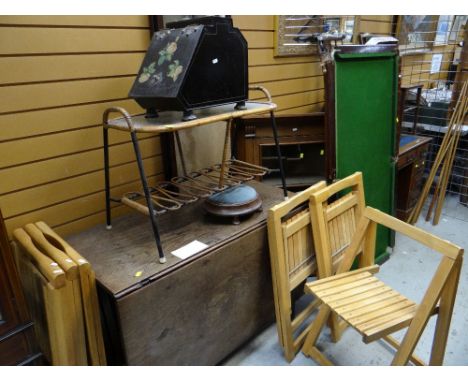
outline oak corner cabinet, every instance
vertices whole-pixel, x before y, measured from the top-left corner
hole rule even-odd
[[[208,215],[203,212],[203,199],[185,206],[179,210],[169,212],[158,217],[163,248],[167,256],[167,263],[159,263],[155,250],[154,239],[146,216],[134,213],[117,218],[113,222],[113,230],[107,230],[103,224],[67,238],[70,244],[90,261],[95,271],[100,301],[107,360],[110,365],[213,365],[218,364],[261,330],[274,322],[274,303],[267,240],[266,217],[269,208],[283,200],[283,190],[254,181],[246,183],[255,188],[263,201],[263,210],[241,219],[240,225],[233,225],[231,219],[225,220]],[[195,240],[208,244],[207,248],[184,260],[174,256],[171,252]]]
[[[0,210],[0,366],[29,365],[38,365],[42,360],[41,353],[37,351],[37,346],[33,330],[33,323],[30,318],[14,261],[1,212]]]
[[[324,115],[323,111],[314,113],[277,115],[276,119],[281,156],[285,172],[287,188],[292,191],[299,191],[325,178],[325,136]],[[268,117],[256,116],[241,118],[235,121],[233,154],[238,159],[254,164],[270,168],[270,173],[258,179],[267,184],[281,187],[281,180],[273,134]]]

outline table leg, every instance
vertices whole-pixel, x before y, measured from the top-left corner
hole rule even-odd
[[[281,152],[279,142],[277,128],[275,116],[273,111],[270,111],[270,116],[271,122],[274,138],[279,164],[280,173],[282,182],[282,186],[285,199],[287,199],[287,192],[285,176],[282,160],[281,156]]]
[[[221,164],[220,175],[218,186],[220,190],[223,189],[224,185],[224,176],[226,169],[225,170],[226,165],[228,149],[230,136],[231,134],[231,127],[233,122],[232,118],[227,121],[226,127],[225,140],[223,148],[223,155]]]
[[[106,209],[106,228],[111,230],[112,226],[111,224],[110,193],[110,189],[109,166],[109,157],[108,134],[108,130],[105,126],[103,129],[103,137],[104,157],[104,161],[105,183],[105,187]]]
[[[146,201],[148,208],[151,223],[153,232],[155,239],[159,255],[159,263],[165,263],[166,259],[164,255],[161,243],[158,227],[157,225],[155,213],[151,199],[151,195],[149,189],[144,169],[138,142],[137,136],[135,131],[131,131],[131,136],[134,149],[137,160],[140,176],[142,183]]]

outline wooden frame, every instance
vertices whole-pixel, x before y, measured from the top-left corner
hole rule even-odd
[[[303,352],[321,364],[328,365],[332,364],[318,349],[315,345],[321,330],[331,315],[335,314],[352,326],[362,335],[365,344],[382,338],[398,350],[391,365],[405,365],[410,361],[418,366],[425,363],[412,353],[431,315],[438,314],[429,365],[442,365],[462,262],[463,249],[421,229],[410,225],[371,207],[366,207],[359,220],[352,241],[344,253],[335,275],[305,284],[306,291],[316,296],[323,303],[304,343]],[[379,269],[374,263],[376,229],[379,224],[405,235],[442,254],[442,259],[420,304],[416,304],[390,288],[373,276]],[[361,175],[358,173],[312,195],[310,207],[311,213],[318,217],[320,213],[320,202],[322,194],[328,196],[349,183],[350,178]],[[316,243],[327,242],[327,236],[330,228],[325,226],[325,213],[317,224],[313,224]],[[317,267],[330,266],[331,258],[328,248],[316,244]],[[388,335],[406,327],[409,327],[401,344]],[[359,255],[359,269],[350,272],[351,266]]]

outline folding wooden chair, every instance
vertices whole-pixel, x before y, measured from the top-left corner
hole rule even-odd
[[[423,361],[412,355],[415,347],[431,315],[438,314],[437,321],[429,365],[442,365],[462,261],[463,249],[451,243],[401,221],[371,207],[366,207],[360,217],[351,243],[344,253],[335,275],[305,284],[305,290],[318,298],[322,304],[304,343],[302,350],[304,354],[311,357],[321,364],[328,365],[333,364],[315,347],[318,337],[329,316],[333,313],[345,321],[362,335],[365,344],[382,338],[397,349],[392,365],[406,365],[409,361],[418,365],[424,365]],[[443,254],[442,259],[420,304],[417,304],[386,285],[373,275],[380,269],[374,262],[375,243],[377,223],[403,234]],[[352,179],[362,175],[357,173],[311,195],[309,207],[311,211],[318,267],[331,267],[330,229],[326,224],[327,216],[334,215],[330,210],[324,211],[326,200],[336,192],[348,187]],[[408,326],[408,328],[401,344],[388,335]],[[349,271],[357,255],[360,256],[358,270]]]
[[[316,273],[316,265],[308,203],[311,194],[325,187],[326,183],[322,181],[295,195],[289,199],[277,205],[269,210],[268,221],[268,232],[275,304],[275,308],[278,336],[287,361],[291,362],[302,345],[309,328],[303,328],[305,321],[319,305],[319,300],[314,300],[300,312],[296,312],[293,319],[293,303],[291,295],[292,291],[300,286],[310,276]],[[332,332],[338,337],[337,328],[332,328]]]
[[[316,265],[308,203],[309,199],[313,192],[325,187],[326,183],[322,181],[295,195],[270,209],[267,221],[270,258],[274,296],[276,321],[279,340],[282,347],[287,361],[291,362],[303,344],[307,330],[300,330],[301,325],[319,305],[319,301],[315,300],[293,318],[293,301],[291,293],[311,275],[315,275]]]

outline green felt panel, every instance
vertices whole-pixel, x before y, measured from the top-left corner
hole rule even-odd
[[[389,214],[393,214],[395,164],[393,160],[396,125],[396,116],[398,72],[398,57],[394,54],[388,55],[375,55],[363,53],[341,55],[335,58],[336,85],[336,176],[340,179],[360,170],[363,174],[366,200],[366,204]],[[376,259],[386,253],[386,249],[391,243],[391,232],[387,229],[379,227],[377,234]]]

